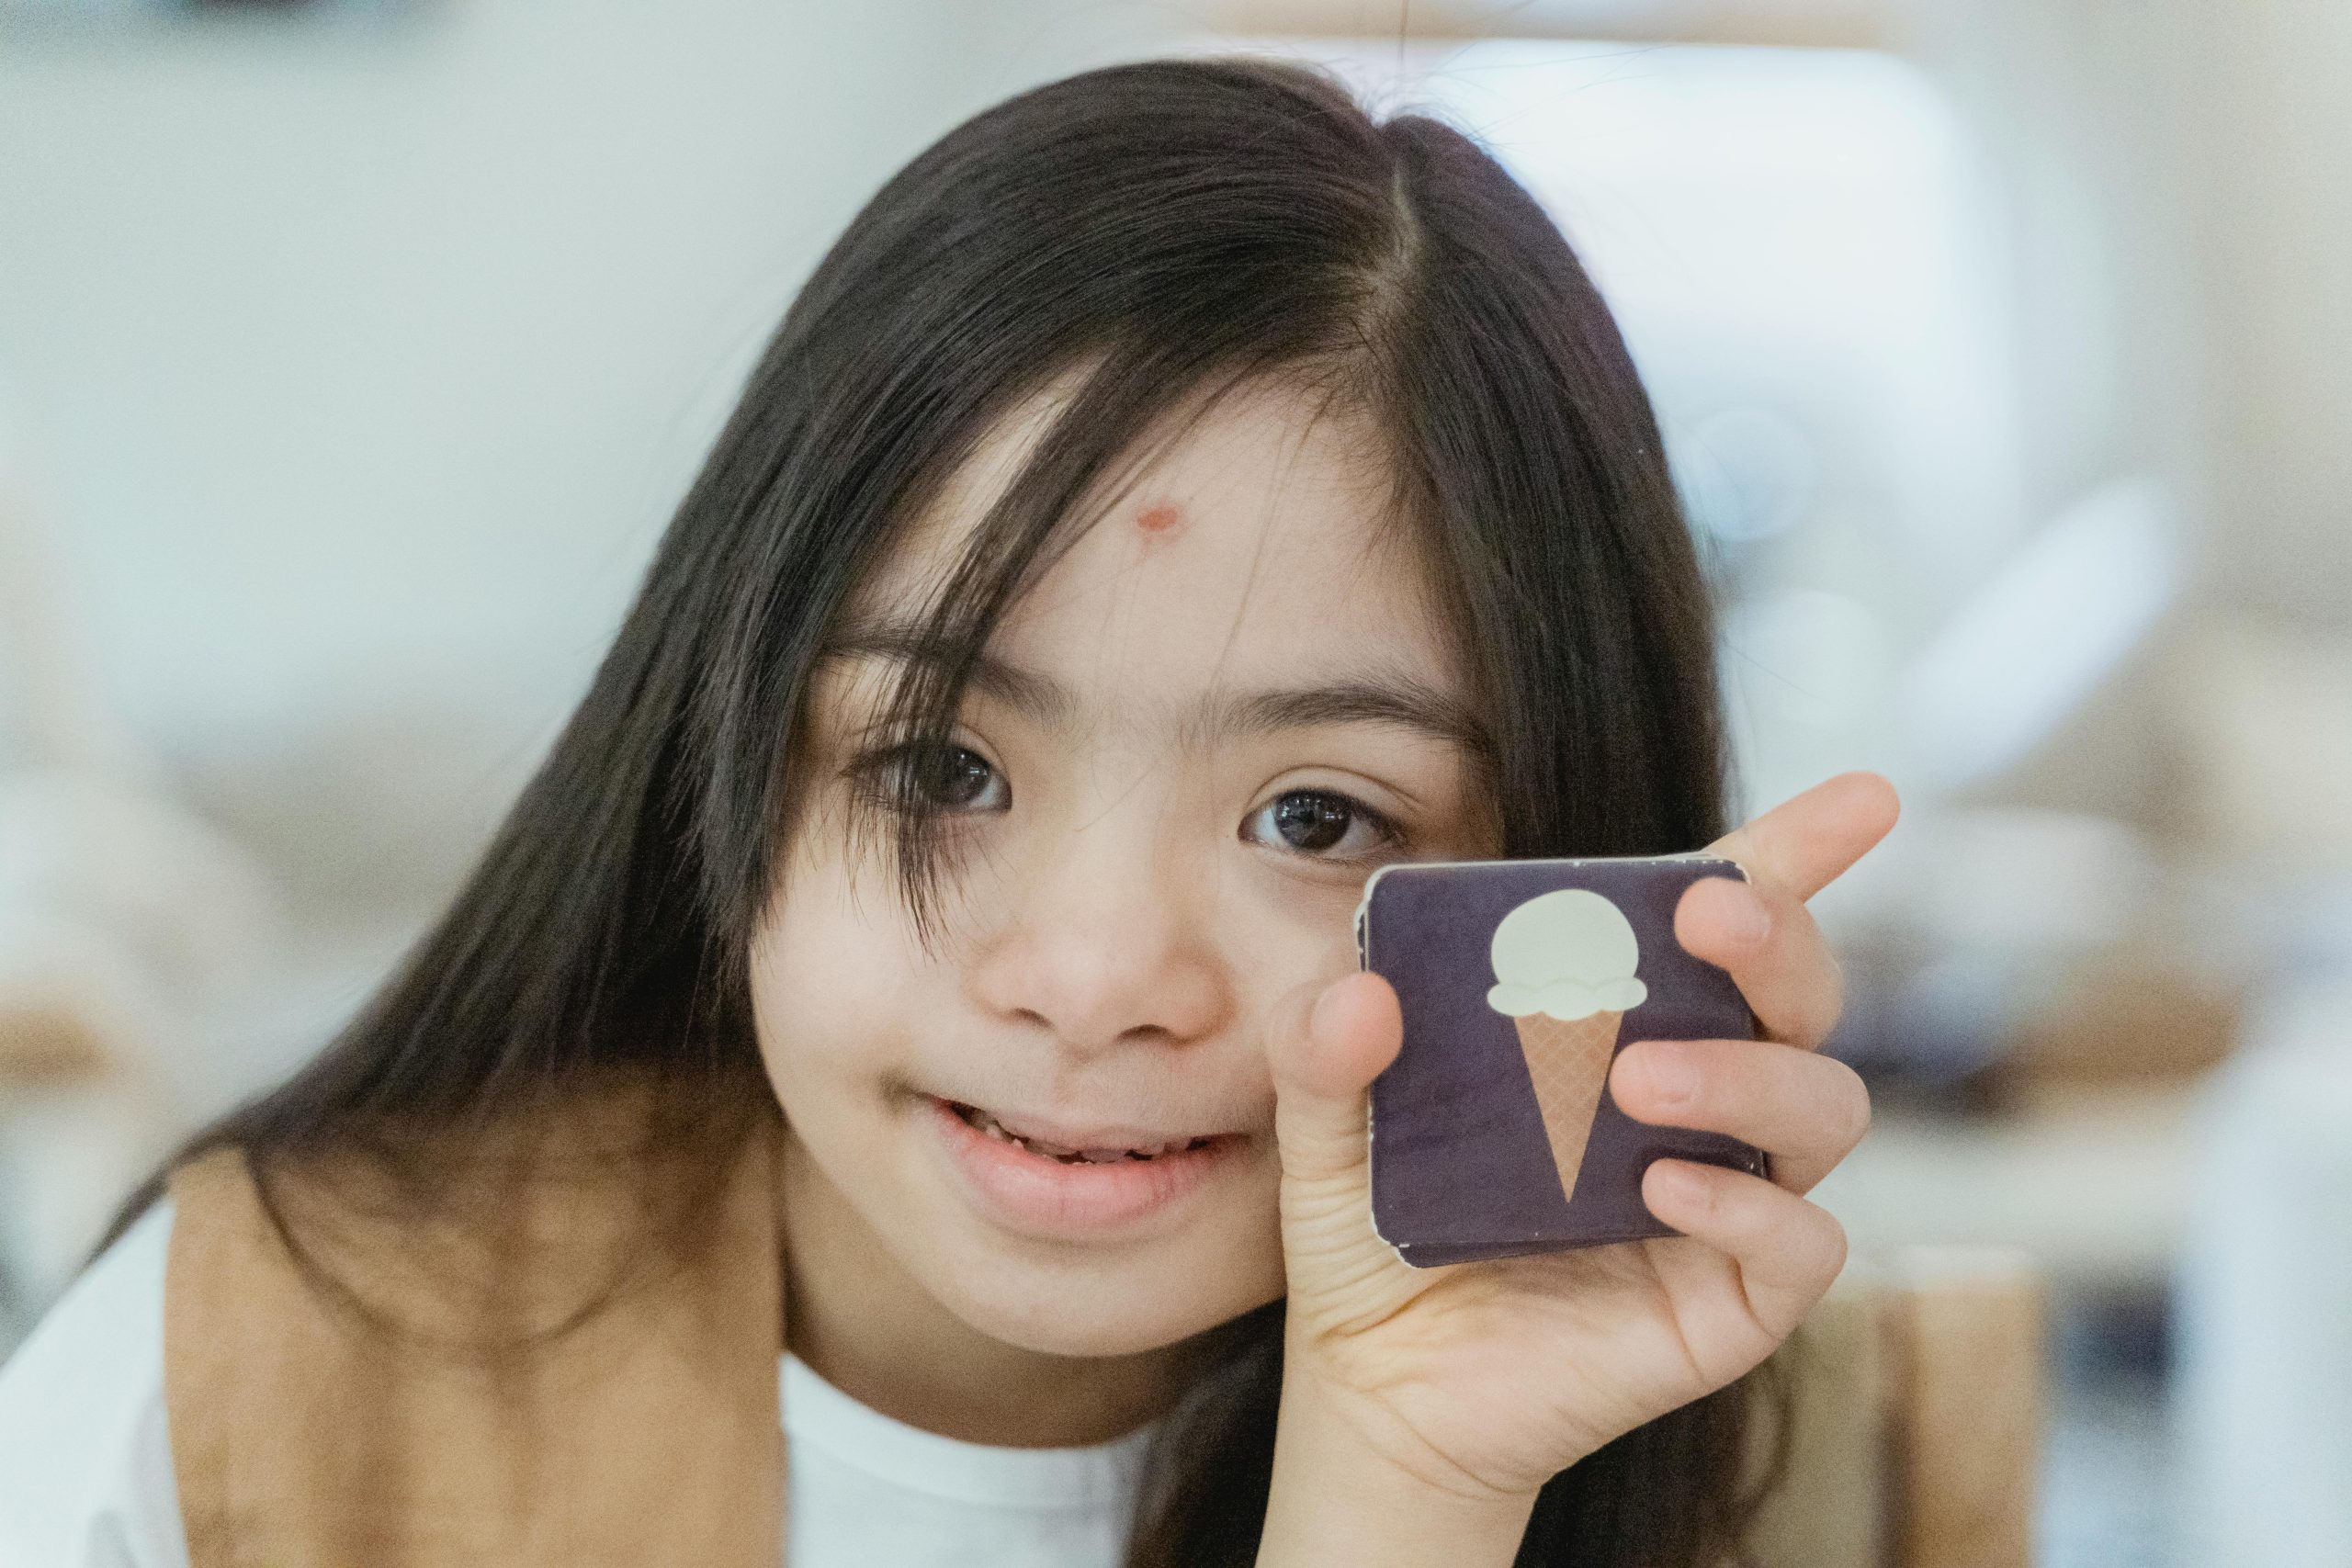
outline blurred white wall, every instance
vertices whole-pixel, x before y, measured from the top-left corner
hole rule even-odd
[[[2342,660],[2352,642],[2352,449],[2342,433],[2352,406],[2352,303],[2340,280],[2352,236],[2352,6],[2318,0],[1898,0],[1907,50],[1930,66],[2002,149],[2021,244],[2022,360],[2032,481],[2052,494],[2127,468],[2159,473],[2183,491],[2195,584],[2189,628],[2260,625],[2294,640],[2305,660]],[[2130,798],[2155,773],[2147,729],[2178,722],[2178,699],[2159,694],[2140,720],[2082,737],[2069,768]],[[2304,720],[2274,727],[2280,749],[2265,768],[2289,766]],[[2143,814],[2177,829],[2177,803],[2147,800]],[[2152,665],[2138,685],[2160,690],[2177,676]],[[2079,781],[2057,793],[2087,798]],[[2184,663],[2203,663],[2201,642]]]
[[[2181,142],[2188,148],[2199,261],[2205,284],[2204,353],[2210,374],[2203,389],[2220,513],[2208,567],[2217,591],[2247,611],[2345,634],[2352,583],[2352,296],[2343,284],[2352,233],[2352,8],[2330,0],[2235,0],[2222,6],[2174,0],[2163,32],[2176,42],[2172,78],[2186,87]]]
[[[316,799],[314,843],[281,820],[239,823],[322,877],[439,885],[471,843],[439,853],[450,820],[483,825],[583,683],[664,521],[763,336],[825,245],[890,171],[964,116],[1026,85],[1151,44],[1151,7],[1087,8],[1061,0],[866,0],[846,6],[805,0],[431,0],[390,26],[292,24],[270,17],[0,35],[0,415],[49,525],[78,638],[134,732],[241,813],[234,774],[277,767],[276,799]],[[354,813],[415,818],[401,852],[338,863],[333,829]]]

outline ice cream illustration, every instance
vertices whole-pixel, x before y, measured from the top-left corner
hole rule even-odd
[[[1588,1138],[1612,1057],[1623,1014],[1643,1003],[1647,988],[1636,976],[1640,948],[1632,924],[1608,898],[1583,888],[1551,891],[1516,906],[1498,924],[1489,948],[1497,982],[1487,994],[1490,1007],[1514,1020],[1564,1193],[1572,1199]]]

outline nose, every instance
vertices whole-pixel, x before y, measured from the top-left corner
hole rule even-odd
[[[1131,1042],[1186,1043],[1210,1035],[1227,1021],[1234,1003],[1230,974],[1214,939],[1207,874],[1184,867],[1138,823],[1093,822],[1035,855],[1020,876],[1005,884],[1008,904],[998,928],[969,959],[967,980],[979,1005],[997,1017],[1047,1030],[1069,1049],[1096,1052]]]

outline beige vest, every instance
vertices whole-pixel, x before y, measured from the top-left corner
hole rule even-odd
[[[343,1174],[332,1190],[311,1180],[276,1184],[307,1252],[299,1263],[263,1206],[242,1151],[215,1150],[175,1171],[165,1303],[165,1395],[170,1439],[193,1568],[775,1568],[782,1561],[785,1453],[777,1401],[784,1319],[774,1129],[765,1123],[717,1187],[677,1198],[694,1224],[649,1260],[639,1246],[655,1197],[625,1159],[626,1121],[594,1114],[548,1119],[481,1158],[467,1210],[423,1219],[391,1176]]]

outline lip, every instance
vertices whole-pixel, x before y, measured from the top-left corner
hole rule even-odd
[[[926,1095],[921,1111],[968,1195],[981,1211],[1012,1229],[1059,1238],[1101,1239],[1173,1207],[1207,1182],[1232,1157],[1241,1139],[1236,1134],[1217,1134],[1197,1147],[1167,1153],[1149,1160],[1067,1164],[1033,1153],[1013,1142],[992,1138],[968,1123],[946,1100]],[[1161,1141],[1159,1137],[1099,1136],[1093,1141],[1066,1146],[1122,1147]],[[1042,1129],[1043,1123],[1024,1122],[1024,1127]]]

